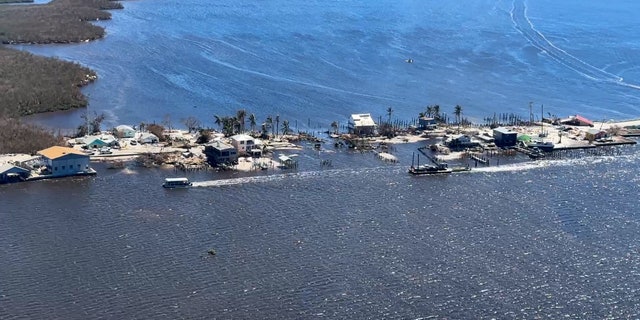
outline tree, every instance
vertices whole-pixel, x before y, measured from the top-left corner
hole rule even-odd
[[[200,126],[200,122],[196,117],[190,116],[182,120],[182,122],[187,128],[189,133],[194,132],[196,132],[199,126]]]
[[[279,129],[280,116],[278,115],[277,114],[275,119],[276,125],[275,131],[276,133],[280,130]]]
[[[256,118],[255,114],[251,113],[249,116],[249,120],[252,133],[253,132],[255,131],[256,123]]]
[[[101,132],[101,124],[105,118],[105,113],[101,113],[99,116],[94,110],[93,117],[90,117],[88,113],[86,112],[81,115],[81,118],[83,121],[77,128],[76,136],[81,137],[90,134],[95,134]]]
[[[245,124],[246,110],[244,109],[239,109],[236,114],[236,118],[239,124],[239,130],[241,133],[245,131]]]
[[[338,128],[339,126],[337,121],[333,121],[331,124],[331,126],[333,133],[337,134],[338,132]]]
[[[435,121],[440,121],[440,106],[438,105],[434,105],[432,110],[433,114],[433,117],[437,120]]]
[[[391,117],[394,110],[393,111],[392,107],[388,107],[386,111],[388,116],[388,122],[390,125],[391,121]]]
[[[456,105],[454,109],[454,115],[456,116],[456,120],[458,125],[458,133],[460,130],[460,125],[462,112],[462,108],[460,105]]]
[[[214,124],[218,125],[222,132],[223,126],[223,117],[216,115],[214,115]]]
[[[434,112],[433,106],[429,105],[426,109],[426,113],[428,117],[432,117],[433,116],[433,112]]]
[[[284,120],[282,124],[283,125],[282,129],[282,133],[283,135],[287,135],[290,131],[289,121],[288,120]]]

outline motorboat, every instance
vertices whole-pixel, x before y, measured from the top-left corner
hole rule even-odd
[[[182,177],[180,178],[165,178],[163,185],[164,188],[187,188],[192,186],[192,182],[189,181],[188,178]]]

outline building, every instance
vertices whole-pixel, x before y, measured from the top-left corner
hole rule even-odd
[[[157,143],[159,142],[159,138],[155,135],[151,133],[145,132],[139,135],[137,139],[138,142],[144,144],[152,144]]]
[[[6,164],[4,165],[0,165],[0,184],[6,183],[17,182],[23,181],[30,176],[30,170],[25,169],[14,165]]]
[[[207,145],[205,145],[204,152],[207,158],[207,162],[213,166],[218,166],[223,164],[232,165],[237,164],[238,157],[238,153],[235,147],[231,145],[223,143],[219,141],[215,141]]]
[[[115,135],[121,138],[134,138],[136,132],[134,128],[130,126],[124,125],[120,125],[116,127],[115,126],[114,133]]]
[[[585,140],[593,141],[596,140],[600,139],[605,138],[607,134],[606,131],[604,131],[597,129],[593,128],[588,130],[585,132]]]
[[[262,150],[256,142],[256,139],[248,135],[244,134],[238,134],[230,137],[231,143],[236,149],[239,155],[249,155],[258,157],[262,155]]]
[[[86,146],[87,149],[101,148],[109,145],[108,144],[107,142],[102,140],[101,137],[97,136],[87,136],[84,138],[82,143]]]
[[[39,151],[38,153],[42,158],[47,170],[48,175],[55,177],[77,175],[91,174],[96,173],[89,166],[90,159],[88,155],[78,150],[71,148],[56,146]]]
[[[376,125],[370,114],[352,114],[350,120],[348,124],[349,133],[352,133],[358,135],[374,135],[375,133]]]
[[[464,135],[459,135],[451,137],[445,141],[445,145],[451,149],[452,150],[461,150],[473,148],[481,146],[480,145],[480,143],[476,141],[471,140],[470,136]]]
[[[592,121],[586,118],[579,115],[576,115],[560,121],[561,124],[579,126],[588,126],[593,127],[594,125]]]
[[[517,145],[517,132],[508,129],[504,127],[500,127],[493,129],[494,142],[496,146],[501,147],[511,147]]]
[[[429,117],[420,117],[418,120],[418,129],[421,130],[435,130],[437,127],[437,122],[435,118]]]

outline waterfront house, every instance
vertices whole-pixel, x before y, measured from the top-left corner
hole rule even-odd
[[[464,135],[457,135],[451,137],[445,141],[445,145],[451,149],[452,150],[461,150],[473,148],[481,146],[480,145],[480,143],[476,141],[471,140],[470,136]]]
[[[37,152],[42,158],[47,170],[47,174],[52,177],[56,177],[76,175],[89,174],[94,172],[89,166],[90,159],[88,155],[78,150],[71,148],[55,146]]]
[[[130,126],[126,125],[120,125],[114,128],[114,134],[120,138],[134,138],[136,132],[134,128]]]
[[[435,130],[437,127],[437,122],[435,118],[431,117],[420,117],[418,120],[418,129],[421,130]]]
[[[376,125],[370,114],[352,114],[348,123],[348,128],[349,132],[358,135],[374,135],[376,127]]]
[[[82,142],[86,147],[88,149],[101,148],[109,145],[108,144],[107,142],[101,139],[101,137],[97,136],[87,136],[83,138],[83,142]]]
[[[223,164],[230,165],[237,164],[238,157],[238,153],[235,147],[231,145],[224,143],[220,141],[215,141],[206,145],[205,144],[204,153],[207,158],[207,162],[213,166],[218,166]]]
[[[517,132],[508,129],[504,127],[499,127],[494,129],[493,128],[493,133],[495,145],[499,147],[511,147],[516,145],[517,141]]]
[[[0,184],[7,183],[23,181],[30,176],[30,170],[19,167],[15,165],[5,164],[0,166]]]
[[[238,155],[249,155],[258,157],[261,156],[262,151],[256,142],[256,139],[246,134],[238,134],[230,137],[231,144],[235,147],[238,152]]]
[[[138,142],[144,144],[152,144],[157,143],[159,142],[159,138],[155,135],[151,133],[145,132],[144,133],[140,133],[137,139]]]

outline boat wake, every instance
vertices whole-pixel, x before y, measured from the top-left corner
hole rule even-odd
[[[636,163],[640,158],[640,154],[634,153],[635,154],[630,154],[615,156],[588,156],[583,158],[567,159],[540,160],[532,162],[518,163],[497,166],[491,167],[473,168],[470,173],[486,173],[509,172],[514,172],[532,170],[556,167],[581,166],[585,166],[604,163],[617,162],[621,162]]]
[[[370,174],[384,170],[388,170],[393,168],[383,166],[383,167],[362,168],[356,169],[332,169],[316,171],[309,171],[290,173],[275,174],[269,175],[255,176],[226,179],[193,182],[192,187],[219,187],[236,185],[260,183],[267,183],[285,180],[303,180],[319,178],[337,177],[355,175]]]
[[[622,77],[608,72],[604,69],[598,68],[574,56],[562,49],[558,47],[552,42],[542,33],[535,28],[527,15],[527,8],[525,0],[514,0],[510,15],[515,28],[519,32],[526,38],[529,43],[543,52],[555,61],[587,78],[596,81],[612,83],[631,88],[640,90],[640,86],[635,84],[626,83]]]

